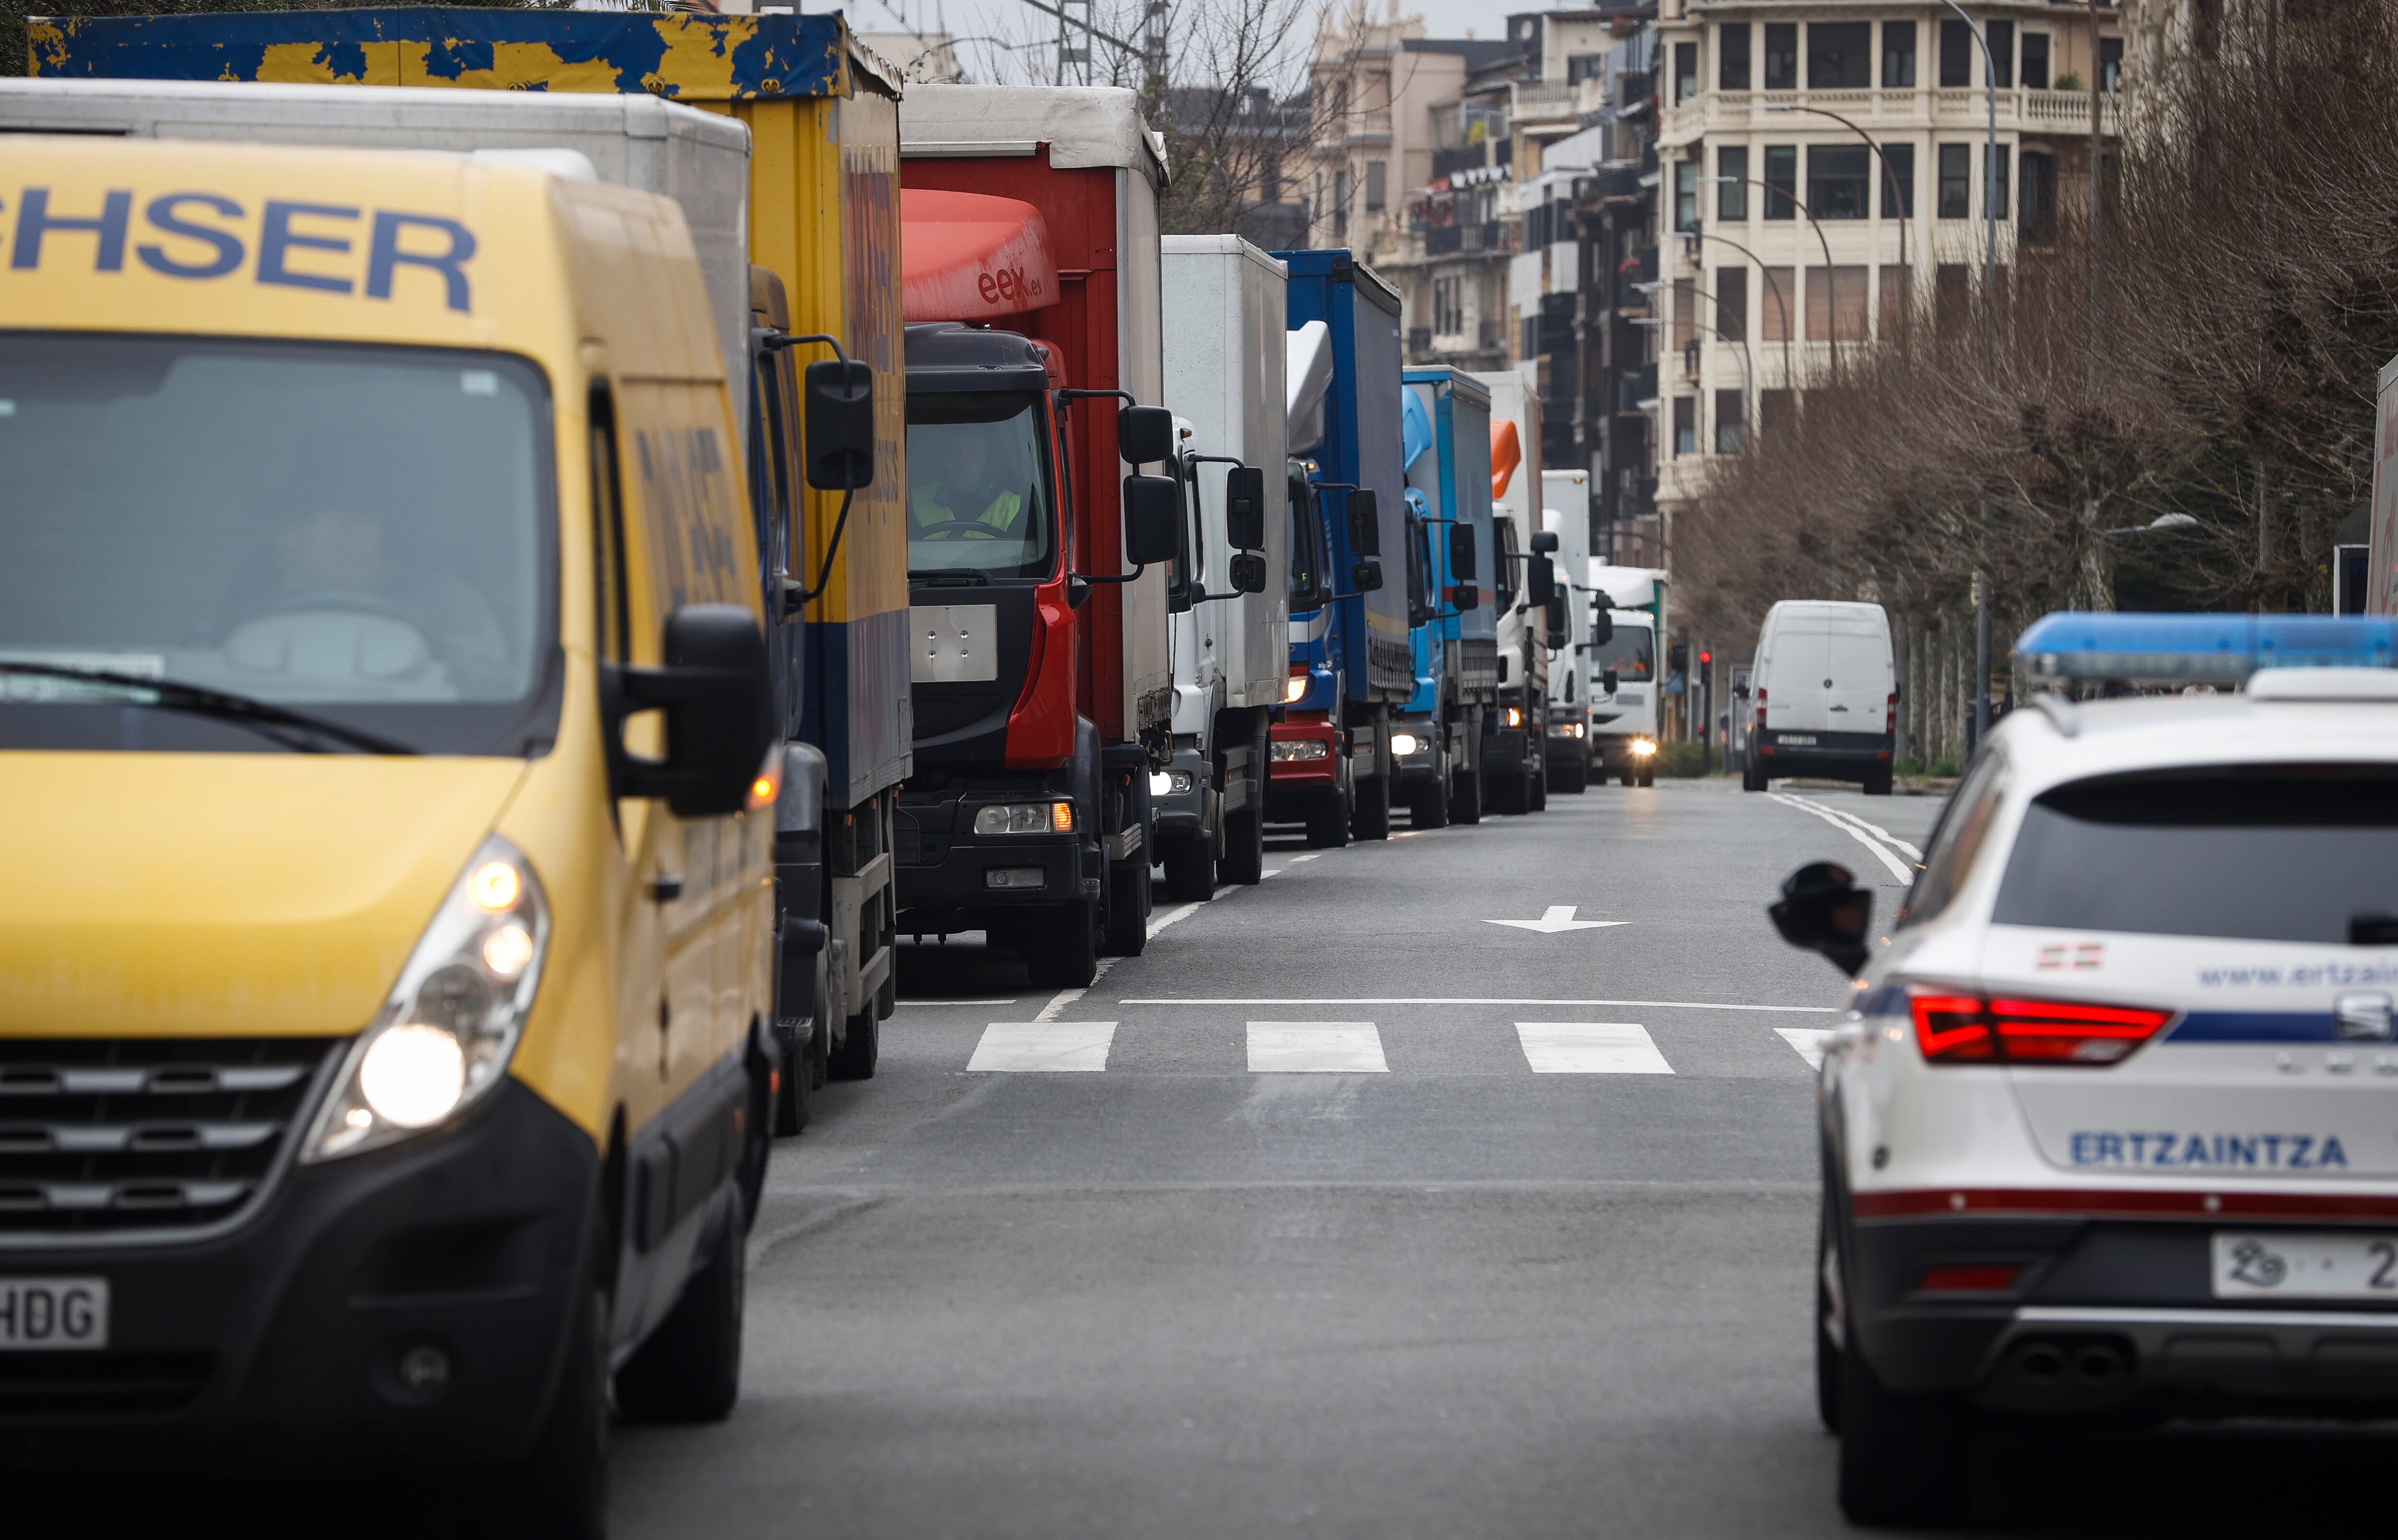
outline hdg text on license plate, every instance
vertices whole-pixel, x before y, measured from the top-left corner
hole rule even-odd
[[[0,1351],[47,1351],[105,1348],[109,1343],[109,1284],[100,1278],[0,1278]]]

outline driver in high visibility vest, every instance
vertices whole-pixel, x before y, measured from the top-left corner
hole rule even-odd
[[[927,467],[936,474],[910,489],[911,536],[925,540],[1020,540],[1026,503],[1024,493],[994,485],[990,477],[988,439],[982,433],[958,434],[952,449],[953,468]]]

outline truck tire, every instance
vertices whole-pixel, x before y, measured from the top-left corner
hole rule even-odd
[[[1359,840],[1385,840],[1389,837],[1391,825],[1392,782],[1386,774],[1367,778],[1356,783],[1356,805],[1352,820],[1352,833]]]
[[[860,1080],[873,1078],[879,1059],[879,1014],[870,1001],[867,1010],[845,1020],[842,1036],[830,1049],[827,1066],[829,1078],[842,1080]]]
[[[1642,787],[1653,787],[1656,773],[1653,769],[1644,769],[1639,773],[1637,780],[1637,784]]]
[[[534,1443],[524,1458],[492,1472],[487,1484],[499,1531],[536,1540],[604,1540],[610,1413],[607,1325],[612,1312],[608,1293],[597,1279],[592,1259],[587,1257],[578,1271],[577,1289],[559,1381]],[[611,1233],[608,1226],[594,1223],[590,1248],[597,1250]]]
[[[1224,822],[1225,851],[1218,865],[1218,878],[1226,885],[1255,885],[1261,881],[1263,871],[1263,819],[1254,802],[1249,808],[1226,815]]]
[[[1535,812],[1546,810],[1549,786],[1546,769],[1544,764],[1530,780],[1528,802],[1529,810]]]
[[[825,1074],[824,1032],[820,1022],[829,992],[826,953],[819,951],[813,963],[816,975],[812,1016],[793,1023],[792,1039],[780,1070],[781,1081],[775,1103],[775,1133],[779,1137],[795,1135],[802,1131],[809,1120],[812,1092],[824,1082]]]
[[[1478,773],[1469,771],[1457,778],[1449,800],[1449,814],[1452,822],[1459,824],[1479,824],[1483,815],[1482,782]]]
[[[1348,845],[1351,835],[1351,823],[1344,800],[1337,791],[1324,791],[1311,804],[1305,818],[1306,842],[1310,849],[1338,849]]]
[[[1411,790],[1408,801],[1410,826],[1418,831],[1446,827],[1450,821],[1448,798],[1441,781],[1437,778],[1416,784]]]
[[[1524,813],[1529,797],[1529,780],[1519,770],[1485,777],[1484,798],[1489,812],[1502,816],[1518,816]]]
[[[1887,1390],[1854,1345],[1841,1353],[1837,1411],[1839,1422],[1839,1503],[1852,1523],[1879,1526],[1932,1526],[1963,1519],[1967,1507],[1970,1413],[1961,1399],[1944,1395],[1905,1395]]]
[[[726,1201],[707,1265],[689,1278],[673,1310],[615,1375],[617,1409],[631,1421],[688,1424],[721,1422],[729,1415],[739,1397],[741,1347],[746,1291],[746,1229],[743,1200],[736,1185]]]
[[[1088,901],[1076,901],[1055,912],[1054,920],[1045,916],[1034,920],[1025,933],[1025,957],[1030,984],[1041,988],[1083,988],[1093,983],[1097,969],[1096,905]]]
[[[1138,957],[1145,947],[1147,921],[1151,912],[1152,866],[1145,859],[1112,864],[1107,888],[1104,947],[1106,954],[1118,957]]]
[[[1560,795],[1582,795],[1586,791],[1588,783],[1588,765],[1577,757],[1558,770],[1554,778],[1554,790]]]
[[[1175,902],[1204,902],[1211,899],[1215,884],[1215,865],[1205,834],[1192,834],[1160,842],[1166,895]]]

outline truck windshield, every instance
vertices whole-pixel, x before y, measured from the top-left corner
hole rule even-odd
[[[1610,641],[1593,649],[1592,666],[1595,672],[1614,668],[1622,681],[1647,681],[1653,676],[1652,633],[1649,628],[1617,623]]]
[[[909,565],[910,573],[973,572],[990,578],[1042,579],[1051,574],[1056,546],[1041,416],[1042,396],[928,394],[909,395],[907,409]]]
[[[557,648],[551,578],[555,537],[546,386],[532,365],[494,354],[318,343],[52,334],[0,335],[0,475],[9,489],[0,524],[0,659],[55,672],[0,674],[0,746],[273,751],[278,744],[227,721],[158,709],[161,693],[81,683],[55,671],[99,672],[182,684],[315,715],[419,751],[520,754],[547,740]]]

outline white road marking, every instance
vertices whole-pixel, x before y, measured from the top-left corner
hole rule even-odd
[[[1197,902],[1191,902],[1175,908],[1154,916],[1148,923],[1145,936],[1153,940],[1160,932],[1195,912],[1202,905]]]
[[[896,1003],[905,1006],[970,1006],[984,1007],[1017,1004],[1016,998],[976,999],[901,997]]]
[[[1198,1005],[1233,1006],[1315,1006],[1337,1007],[1367,1005],[1614,1007],[1635,1009],[1673,1009],[1827,1014],[1837,1014],[1841,1008],[1717,1002],[1703,1002],[1609,998],[1571,998],[1509,997],[1362,997],[1341,998],[1261,997],[1180,997],[1177,998],[1122,998],[1117,1004],[1147,1006]]]
[[[1116,1024],[1112,1022],[1077,1022],[1073,1023],[990,1023],[966,1067],[968,1072],[1104,1072]]]
[[[1675,1072],[1641,1024],[1625,1023],[1555,1023],[1519,1022],[1515,1024],[1526,1058],[1535,1074],[1619,1074],[1670,1075]]]
[[[1830,1029],[1796,1027],[1781,1027],[1773,1030],[1806,1060],[1811,1068],[1820,1068],[1824,1055],[1824,1045],[1832,1034]]]
[[[1782,793],[1768,793],[1773,800],[1824,820],[1868,850],[1890,872],[1902,886],[1911,886],[1915,873],[1894,855],[1860,828],[1844,822],[1830,810]]]
[[[1286,862],[1286,867],[1304,862],[1317,859],[1327,852],[1319,850],[1291,855]]]
[[[1917,862],[1922,860],[1922,852],[1918,847],[1891,834],[1888,830],[1849,810],[1830,806],[1795,793],[1785,793],[1788,799],[1823,810],[1844,822],[1863,828]]]
[[[1548,905],[1540,919],[1504,919],[1486,918],[1484,922],[1544,934],[1554,934],[1583,930],[1614,927],[1631,923],[1624,921],[1602,921],[1581,920],[1574,917],[1578,905]]]
[[[1033,1019],[1036,1024],[1053,1023],[1064,1010],[1083,998],[1114,965],[1118,958],[1106,957],[1098,960],[1095,968],[1093,985],[1059,991]]]
[[[1253,1021],[1246,1024],[1247,1065],[1251,1072],[1388,1073],[1388,1068],[1376,1024],[1370,1022],[1303,1023]]]

